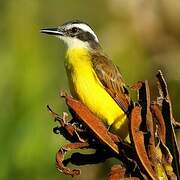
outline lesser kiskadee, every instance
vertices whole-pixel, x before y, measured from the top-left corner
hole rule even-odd
[[[131,103],[129,96],[121,75],[117,67],[112,62],[103,52],[98,39],[94,32],[88,24],[80,21],[70,21],[55,28],[45,28],[40,31],[47,34],[54,35],[66,43],[68,48],[66,56],[65,66],[69,82],[70,88],[72,95],[83,103],[98,117],[103,120],[106,124],[110,126],[113,132],[117,133],[121,138],[125,138],[128,133],[128,120],[127,115],[129,107]]]

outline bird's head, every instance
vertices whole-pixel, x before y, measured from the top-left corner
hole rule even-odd
[[[51,35],[53,35],[61,39],[67,44],[68,48],[81,48],[96,49],[100,48],[99,42],[97,37],[96,35],[90,26],[86,23],[79,21],[71,21],[67,22],[62,25],[55,28],[45,28],[41,29],[41,32],[44,33]]]

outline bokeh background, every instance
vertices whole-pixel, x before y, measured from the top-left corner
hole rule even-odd
[[[127,84],[131,84],[139,80],[149,79],[153,92],[152,97],[157,93],[156,87],[155,76],[158,69],[161,69],[164,73],[168,82],[169,89],[173,104],[174,115],[177,120],[180,116],[180,37],[180,0],[154,0],[150,1],[140,0],[85,0],[53,0],[49,1],[37,0],[7,0],[0,0],[0,100],[1,104],[0,113],[0,179],[5,180],[14,179],[21,180],[30,180],[71,179],[58,173],[55,167],[55,153],[62,144],[67,143],[63,138],[58,135],[53,134],[52,129],[56,125],[48,114],[46,107],[47,104],[51,105],[55,111],[61,113],[66,110],[63,100],[59,98],[59,90],[68,89],[66,75],[63,65],[65,50],[64,45],[57,39],[39,33],[40,28],[59,25],[69,20],[76,19],[84,20],[90,24],[97,33],[103,47],[107,53],[119,67]],[[89,166],[82,167],[82,176],[73,179],[105,179],[112,161],[108,161],[99,165]]]

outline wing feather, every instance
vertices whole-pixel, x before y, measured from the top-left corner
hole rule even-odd
[[[93,53],[92,56],[92,62],[93,68],[98,78],[106,90],[121,108],[126,112],[128,112],[129,108],[130,104],[131,106],[131,101],[129,97],[127,87],[126,89],[125,84],[124,82],[117,66],[113,64],[111,60],[106,57],[106,56],[99,53]]]

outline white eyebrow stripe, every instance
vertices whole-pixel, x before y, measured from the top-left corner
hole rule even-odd
[[[96,41],[99,42],[99,41],[95,33],[94,32],[87,24],[80,23],[78,24],[73,24],[69,25],[68,29],[69,28],[76,27],[82,29],[83,31],[87,31],[88,32],[94,36]]]

